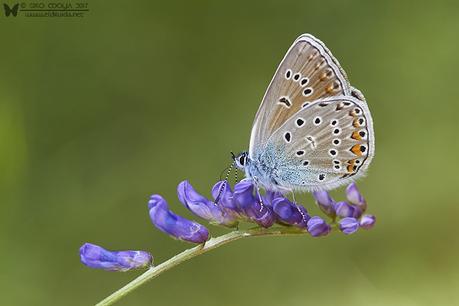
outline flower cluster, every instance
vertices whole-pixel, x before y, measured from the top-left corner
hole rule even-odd
[[[375,217],[371,215],[362,215],[365,211],[367,206],[365,200],[358,190],[355,184],[350,184],[346,190],[347,202],[335,202],[326,191],[319,191],[313,193],[317,203],[323,212],[331,218],[331,224],[319,216],[310,216],[306,208],[291,201],[280,193],[267,191],[264,195],[260,195],[255,189],[253,182],[249,179],[245,179],[235,185],[233,191],[227,182],[221,181],[214,184],[211,193],[214,200],[210,200],[197,192],[188,181],[181,182],[178,186],[177,191],[180,202],[193,213],[211,223],[228,227],[236,227],[242,221],[255,223],[261,227],[268,228],[276,224],[302,229],[314,237],[325,236],[330,232],[334,223],[345,234],[352,234],[360,228],[369,229],[375,224]],[[157,195],[152,195],[149,205],[151,218],[154,225],[162,231],[178,239],[196,243],[204,243],[208,238],[208,232],[203,226],[176,215],[170,211],[164,199]]]
[[[235,185],[233,191],[226,181],[218,181],[211,190],[213,201],[207,198],[196,191],[187,180],[182,182],[177,187],[178,200],[195,215],[213,224],[234,228],[241,222],[247,222],[256,224],[260,227],[267,228],[277,225],[296,228],[298,232],[306,232],[315,237],[326,236],[334,227],[347,235],[354,233],[360,228],[365,229],[371,229],[375,223],[375,217],[371,215],[364,215],[368,205],[354,183],[350,184],[346,189],[347,202],[343,201],[337,202],[325,191],[316,191],[313,195],[319,208],[329,217],[328,221],[318,216],[311,216],[305,207],[293,202],[280,193],[268,191],[262,195],[256,190],[252,180],[244,179]],[[174,238],[193,243],[205,243],[210,237],[209,231],[205,226],[180,216],[171,211],[165,199],[159,195],[152,195],[148,203],[149,214],[152,222],[158,229]],[[114,271],[125,271],[150,266],[152,262],[152,257],[149,253],[142,251],[108,251],[98,246],[87,243],[81,247],[80,252],[81,261],[88,267]]]

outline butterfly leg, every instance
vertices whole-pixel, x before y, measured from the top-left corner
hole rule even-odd
[[[253,178],[255,187],[256,187],[256,193],[260,203],[260,211],[259,209],[260,213],[264,208],[263,200],[262,199],[260,192],[260,186],[259,188],[258,178],[254,176]]]
[[[295,196],[294,190],[292,189],[288,190],[291,192],[292,196],[292,200],[295,205],[296,206],[298,211],[301,215],[304,221],[306,218],[303,212],[299,207],[299,206],[296,201]]]

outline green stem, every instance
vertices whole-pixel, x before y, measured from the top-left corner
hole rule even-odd
[[[116,302],[148,281],[154,278],[164,272],[194,257],[205,253],[233,241],[246,237],[269,236],[299,235],[307,233],[303,230],[286,226],[285,228],[268,228],[270,229],[259,228],[242,231],[234,231],[218,237],[212,238],[205,243],[186,250],[181,253],[158,265],[150,268],[145,272],[133,280],[98,303],[97,306],[110,305]]]

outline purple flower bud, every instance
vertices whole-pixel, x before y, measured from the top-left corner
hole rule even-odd
[[[356,219],[351,217],[348,217],[344,218],[339,221],[339,227],[342,232],[347,235],[352,234],[358,230],[359,226],[359,221]]]
[[[308,219],[310,218],[305,208],[302,206],[297,205],[291,202],[286,198],[282,197],[278,197],[273,200],[272,204],[273,210],[277,217],[277,220],[281,223],[298,227],[302,228],[306,228]]]
[[[322,211],[330,217],[333,218],[335,217],[335,213],[334,206],[335,202],[331,197],[327,191],[314,191],[313,194],[317,204]]]
[[[152,265],[153,258],[148,252],[142,251],[109,251],[99,246],[90,243],[86,243],[80,247],[80,259],[83,264],[91,268],[107,270],[108,271],[122,271],[122,272],[145,267]]]
[[[307,223],[307,229],[311,236],[315,237],[324,236],[328,234],[331,230],[331,227],[321,218],[317,216],[313,216],[315,217],[310,218],[308,222]]]
[[[191,221],[175,214],[169,210],[168,206],[164,198],[159,195],[152,195],[148,204],[149,211],[152,222],[158,229],[171,236],[181,240],[196,243],[203,243],[209,239],[209,231],[202,225],[193,221]]]
[[[234,190],[233,197],[237,204],[239,208],[243,210],[247,207],[251,206],[252,204],[256,202],[256,200],[253,194],[254,186],[252,180],[248,179],[244,179],[238,183],[234,186]]]
[[[263,197],[262,195],[263,201],[263,203],[269,206],[272,206],[275,199],[280,198],[284,198],[284,196],[279,192],[266,191],[266,193]]]
[[[258,201],[254,201],[251,205],[245,208],[245,212],[246,214],[252,221],[265,228],[269,228],[270,227],[275,223],[276,219],[275,215],[271,207],[263,203],[263,205]]]
[[[362,212],[364,212],[367,208],[367,204],[364,198],[360,192],[359,191],[355,183],[352,183],[347,186],[346,191],[346,196],[349,202],[359,207]]]
[[[372,228],[375,224],[376,220],[376,217],[372,215],[363,215],[360,220],[360,227],[366,230],[368,230]]]
[[[238,209],[236,204],[234,200],[233,199],[233,193],[230,186],[228,182],[222,181],[218,181],[213,187],[211,191],[211,193],[214,199],[217,203],[219,205],[225,208],[227,208],[235,212]]]
[[[178,197],[181,202],[192,212],[196,215],[212,223],[228,226],[233,226],[237,223],[236,219],[234,215],[227,214],[222,208],[215,203],[209,200],[195,191],[188,181],[183,181],[178,185],[177,190]]]
[[[360,217],[362,212],[358,206],[351,205],[346,202],[339,202],[335,204],[335,207],[336,215],[342,218],[349,217],[355,218],[359,218]]]

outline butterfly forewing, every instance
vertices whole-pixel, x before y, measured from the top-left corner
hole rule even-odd
[[[268,145],[279,149],[286,158],[284,163],[278,166],[279,184],[294,189],[304,188],[310,190],[319,189],[330,189],[349,182],[350,178],[363,173],[368,166],[373,155],[374,147],[374,136],[371,115],[365,102],[350,96],[342,96],[323,99],[312,103],[289,118],[268,140]]]
[[[350,95],[351,91],[346,75],[330,52],[321,41],[310,35],[306,34],[299,37],[290,48],[278,68],[266,92],[256,116],[252,130],[249,152],[251,157],[255,148],[266,146],[267,139],[295,113],[317,100],[332,96]]]

